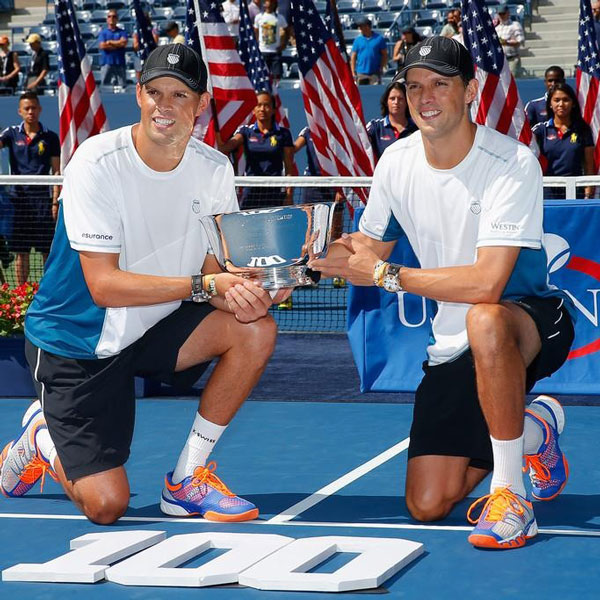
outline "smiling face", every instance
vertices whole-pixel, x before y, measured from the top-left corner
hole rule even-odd
[[[193,91],[182,82],[174,77],[167,76],[154,79],[142,86],[138,84],[136,88],[136,98],[141,110],[141,115],[137,147],[141,144],[143,148],[153,148],[160,153],[172,148],[176,155],[182,156],[191,134],[196,117],[207,108],[209,101],[209,95],[205,92],[201,94]],[[174,156],[167,151],[166,155],[171,160]]]
[[[411,115],[422,134],[423,138],[433,142],[442,139],[449,139],[455,135],[461,135],[471,125],[468,105],[475,99],[477,91],[477,80],[471,80],[466,87],[459,76],[448,77],[424,68],[410,68],[406,75],[407,98]]]

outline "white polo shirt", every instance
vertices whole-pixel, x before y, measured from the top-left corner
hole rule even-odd
[[[546,254],[541,244],[543,211],[542,192],[542,173],[537,159],[526,146],[487,127],[478,125],[473,145],[465,158],[454,168],[445,170],[433,168],[427,161],[420,131],[389,146],[376,167],[368,203],[360,221],[360,231],[374,239],[389,241],[406,236],[423,269],[474,264],[478,247],[489,246],[516,246],[523,247],[502,298],[517,298],[530,295],[541,296],[563,294],[548,284]],[[439,301],[432,325],[432,339],[428,348],[429,364],[438,364],[455,359],[467,349],[466,314],[471,305]]]
[[[40,288],[27,314],[26,335],[35,345],[61,356],[76,358],[101,358],[115,355],[138,339],[151,327],[179,307],[180,301],[144,306],[106,308],[95,306],[83,277],[78,252],[119,253],[119,269],[134,273],[174,277],[198,274],[209,250],[208,240],[199,219],[206,215],[238,210],[232,166],[224,155],[195,139],[190,139],[181,162],[170,172],[157,172],[148,167],[139,156],[133,144],[132,127],[128,126],[89,138],[79,148],[65,170],[65,179],[61,197],[62,207],[54,240]]]

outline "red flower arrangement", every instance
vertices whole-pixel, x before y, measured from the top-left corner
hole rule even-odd
[[[32,301],[35,294],[38,290],[39,286],[37,282],[27,282],[15,288],[11,288],[7,282],[0,286],[0,336],[6,336],[23,333],[25,314]]]

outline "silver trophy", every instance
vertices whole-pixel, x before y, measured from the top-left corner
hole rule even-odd
[[[307,265],[309,259],[322,257],[328,249],[334,209],[333,202],[292,206],[285,206],[246,210],[203,217],[201,221],[220,266],[232,274],[259,281],[266,290],[309,285],[318,280],[318,275],[311,272]]]

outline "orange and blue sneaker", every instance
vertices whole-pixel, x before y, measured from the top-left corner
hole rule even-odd
[[[561,405],[556,399],[546,396],[541,396],[533,401],[525,412],[525,418],[533,420],[544,432],[544,440],[537,453],[530,455],[525,455],[525,464],[524,471],[529,470],[529,475],[532,486],[532,495],[535,499],[545,501],[552,500],[561,493],[567,482],[569,471],[567,459],[559,446],[559,436],[564,427],[564,412]],[[544,410],[544,415],[549,415],[551,422],[543,418],[536,413],[537,404]]]
[[[192,476],[185,477],[180,483],[174,484],[172,480],[172,472],[167,473],[161,499],[160,507],[163,513],[175,516],[201,516],[209,521],[230,522],[236,522],[252,520],[258,517],[259,511],[254,504],[233,494],[227,487],[214,473],[216,462],[211,462],[206,466],[200,466],[196,468]]]
[[[28,409],[23,420],[23,429],[19,437],[5,446],[0,456],[0,490],[6,497],[19,497],[25,495],[37,482],[41,478],[43,483],[47,472],[55,481],[57,478],[48,461],[42,454],[37,445],[36,435],[39,430],[47,428],[39,401],[35,401]]]
[[[467,514],[469,522],[476,525],[467,539],[474,547],[493,549],[509,549],[524,546],[527,540],[534,537],[538,531],[532,504],[527,500],[506,487],[498,489],[494,492],[475,501],[470,507]],[[478,519],[473,519],[471,515],[475,508],[483,503],[485,503]]]

